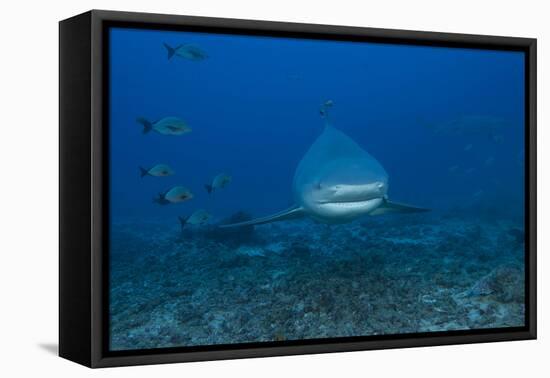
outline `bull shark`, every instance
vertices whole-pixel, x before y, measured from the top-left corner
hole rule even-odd
[[[350,222],[364,215],[379,215],[389,213],[408,213],[430,211],[428,209],[390,201],[388,197],[388,175],[380,163],[348,136],[330,124],[326,112],[321,114],[325,117],[324,130],[311,146],[296,168],[292,187],[295,204],[286,210],[270,215],[248,221],[220,226],[224,228],[257,225],[306,217],[328,224],[338,224]]]

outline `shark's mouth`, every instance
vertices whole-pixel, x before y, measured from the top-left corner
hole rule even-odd
[[[321,209],[342,210],[340,211],[351,210],[362,210],[367,212],[373,210],[377,207],[383,202],[383,198],[378,197],[378,198],[363,199],[339,201],[323,201],[318,202],[319,208]]]
[[[317,203],[320,205],[329,205],[350,204],[361,205],[373,201],[382,199],[386,193],[387,185],[383,182],[376,181],[368,184],[358,184],[354,185],[348,184],[341,184],[325,187],[321,184],[319,184],[319,193],[317,196]]]
[[[377,209],[383,202],[383,198],[372,198],[370,199],[362,199],[339,201],[327,201],[319,202],[314,206],[309,208],[309,214],[314,218],[326,223],[344,223],[352,220],[360,216],[369,214]]]
[[[372,203],[372,201],[382,200],[384,198],[382,197],[369,197],[371,198],[359,199],[335,200],[328,201],[318,201],[317,203],[322,206],[325,205],[336,205],[334,206],[343,205],[343,206],[350,205],[358,205],[363,204]]]

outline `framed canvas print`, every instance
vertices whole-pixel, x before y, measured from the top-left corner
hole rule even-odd
[[[532,39],[100,11],[92,11],[60,22],[60,356],[88,366],[96,367],[528,339],[536,338],[536,198],[535,193],[536,41]]]

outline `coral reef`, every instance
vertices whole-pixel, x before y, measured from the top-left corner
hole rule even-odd
[[[177,225],[131,220],[119,220],[112,225],[110,306],[111,348],[115,350],[220,344],[365,335],[398,334],[419,332],[520,326],[524,323],[523,239],[518,237],[522,225],[511,222],[487,222],[463,214],[450,217],[433,213],[392,217],[367,218],[350,224],[327,226],[308,221],[284,222],[229,232],[211,228],[181,236]],[[248,219],[247,215],[239,214],[239,221]]]

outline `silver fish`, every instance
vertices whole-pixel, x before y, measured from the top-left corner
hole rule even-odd
[[[175,47],[171,47],[166,43],[164,43],[164,47],[166,48],[167,52],[167,57],[169,61],[173,56],[178,56],[185,59],[193,61],[200,61],[209,57],[203,50],[196,46],[188,44],[183,45],[179,45]]]
[[[169,201],[171,203],[177,203],[189,200],[193,198],[193,194],[186,188],[182,186],[176,186],[165,192],[163,196],[165,200]]]
[[[175,173],[168,165],[164,164],[157,164],[151,168],[147,169],[140,167],[140,173],[142,178],[146,176],[164,177],[173,175]]]
[[[320,112],[321,117],[328,117],[328,111],[334,104],[335,103],[331,100],[327,100],[321,105]]]
[[[193,225],[203,225],[207,223],[211,218],[210,214],[204,210],[197,210],[187,217],[179,217],[180,222],[183,230],[184,226],[188,224]]]
[[[144,134],[148,133],[152,130],[160,134],[165,135],[173,135],[177,136],[189,133],[193,130],[184,122],[184,121],[176,117],[166,117],[154,122],[151,122],[144,118],[142,117],[137,119],[137,122],[143,125],[143,132]]]
[[[209,194],[218,189],[224,188],[225,187],[232,181],[232,177],[231,176],[224,173],[220,173],[213,179],[211,184],[205,184],[205,188]]]

